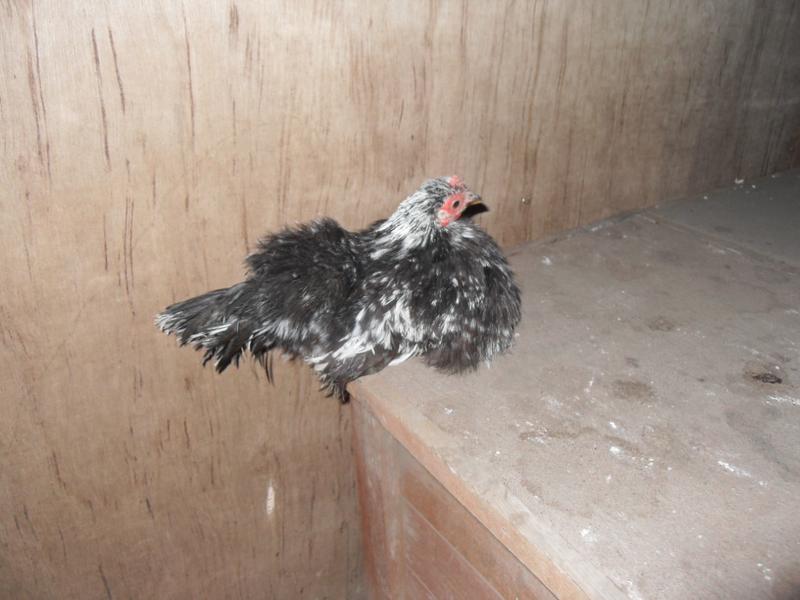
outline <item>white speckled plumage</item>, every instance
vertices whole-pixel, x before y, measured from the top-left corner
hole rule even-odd
[[[510,347],[520,316],[520,295],[506,260],[491,237],[461,213],[476,197],[456,177],[432,179],[403,201],[389,218],[357,233],[348,232],[328,218],[279,232],[261,241],[257,252],[248,258],[249,276],[244,282],[172,305],[156,318],[157,325],[167,333],[175,333],[181,343],[205,349],[205,361],[213,360],[219,372],[238,360],[246,349],[264,363],[271,378],[269,355],[275,350],[312,364],[324,386],[345,400],[347,382],[418,355],[431,366],[453,373],[471,369]]]

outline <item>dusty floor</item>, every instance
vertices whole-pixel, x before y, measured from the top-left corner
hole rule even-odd
[[[393,432],[444,485],[459,479],[458,499],[480,518],[491,514],[522,535],[511,551],[533,568],[543,555],[592,598],[669,599],[704,598],[785,600],[800,594],[800,276],[800,172],[790,172],[611,222],[607,222],[520,249],[511,258],[524,291],[524,321],[514,353],[470,376],[447,378],[414,361],[366,379],[357,386],[397,423]],[[513,539],[498,528],[497,537]]]

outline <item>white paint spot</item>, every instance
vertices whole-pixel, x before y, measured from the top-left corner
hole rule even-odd
[[[449,415],[453,414],[454,410],[454,409],[449,407],[445,407],[444,410],[444,412],[448,415]]]
[[[546,395],[541,398],[552,408],[555,409],[559,408],[563,406],[562,402],[550,395]]]
[[[541,260],[541,263],[547,266],[551,266],[553,264],[551,258],[547,256],[543,256]]]
[[[593,543],[597,541],[597,537],[590,528],[585,528],[580,531],[580,533],[583,539],[588,543]]]
[[[762,563],[757,563],[757,566],[761,572],[763,576],[766,581],[772,581],[772,569],[766,566]]]
[[[722,460],[718,460],[717,464],[722,467],[727,471],[739,477],[746,478],[752,478],[752,475],[746,470],[731,464],[727,462]]]
[[[638,590],[632,581],[628,580],[622,580],[620,583],[627,593],[627,597],[631,600],[643,600],[643,599]]]
[[[742,178],[735,178],[734,183],[736,184],[734,185],[739,185],[743,184],[745,180]]]
[[[606,483],[610,483],[612,479],[612,477],[609,473],[609,475],[607,475],[605,479]]]
[[[275,507],[276,496],[274,487],[272,481],[270,481],[267,487],[267,492],[265,502],[265,509],[268,516],[272,516],[274,511]]]
[[[615,456],[619,456],[623,453],[622,449],[616,446],[610,446],[609,448],[609,452]]]
[[[613,421],[609,421],[608,424],[613,430],[618,430],[619,428],[617,424]]]
[[[800,407],[800,399],[788,396],[783,396],[771,395],[767,397],[771,400],[781,403],[787,403],[796,406]]]

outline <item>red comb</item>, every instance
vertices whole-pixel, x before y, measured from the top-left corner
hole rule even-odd
[[[452,187],[459,187],[463,186],[463,183],[461,179],[458,175],[452,175],[448,180],[448,184]]]

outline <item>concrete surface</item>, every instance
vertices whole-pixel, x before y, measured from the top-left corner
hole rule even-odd
[[[471,375],[449,378],[413,361],[359,381],[352,391],[369,401],[391,432],[526,564],[555,588],[560,577],[572,581],[589,599],[779,599],[800,598],[800,342],[800,172],[789,173],[710,194],[708,199],[674,204],[523,247],[510,256],[524,292],[524,320],[514,352]]]
[[[653,212],[671,223],[689,228],[710,239],[726,240],[749,249],[798,266],[800,259],[800,187],[798,183],[798,171],[774,175],[758,181],[749,182],[743,181],[732,188],[707,193],[657,209]]]

